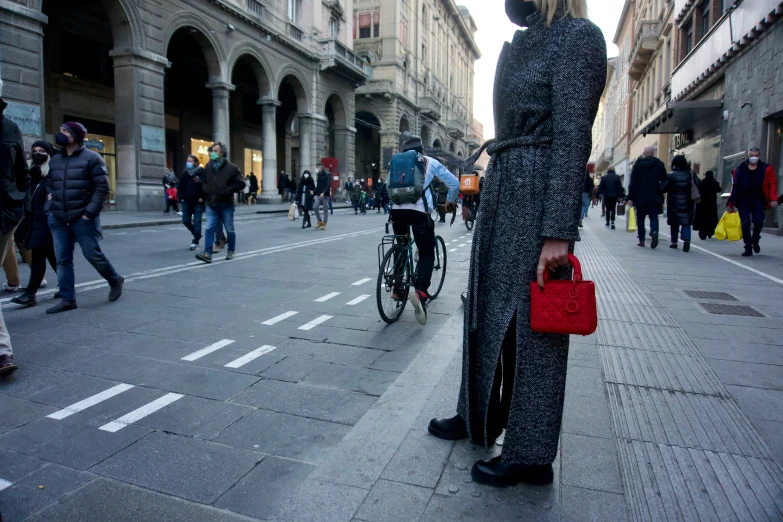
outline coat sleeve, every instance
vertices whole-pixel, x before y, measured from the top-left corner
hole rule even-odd
[[[103,158],[96,154],[90,165],[90,174],[94,188],[90,201],[87,205],[85,211],[85,216],[90,219],[94,219],[100,214],[104,202],[108,196],[110,191],[107,172]]]
[[[735,196],[736,178],[737,170],[736,168],[732,170],[732,185],[729,198],[728,197],[727,206],[734,207],[735,203]]]
[[[241,172],[237,166],[233,173],[229,183],[226,188],[227,192],[232,194],[237,192],[241,192],[245,189],[245,184],[244,179]]]
[[[544,212],[541,231],[542,237],[569,240],[579,240],[578,224],[581,205],[581,191],[585,168],[591,152],[592,129],[602,92],[605,86],[607,55],[605,40],[599,28],[588,21],[575,21],[579,24],[569,35],[559,50],[555,61],[551,87],[551,100],[553,115],[553,138],[550,170],[547,176],[544,197]]]
[[[628,190],[628,198],[632,201],[637,200],[638,180],[638,161],[634,166],[631,172]]]

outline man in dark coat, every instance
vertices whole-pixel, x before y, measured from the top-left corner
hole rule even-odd
[[[234,227],[234,194],[244,189],[245,181],[239,168],[227,160],[227,149],[225,145],[218,142],[213,145],[210,150],[210,160],[204,169],[203,189],[206,204],[207,226],[205,236],[205,248],[203,253],[197,254],[196,258],[206,263],[212,263],[213,246],[215,233],[221,221],[226,230],[228,246],[226,260],[233,260],[235,256],[236,238]]]
[[[199,158],[195,155],[189,155],[187,159],[185,170],[179,179],[178,195],[182,204],[182,219],[183,225],[192,233],[192,242],[190,246],[190,250],[197,250],[201,238],[202,224],[202,217],[205,211],[203,184],[204,170],[199,164]]]
[[[316,217],[318,222],[315,229],[325,230],[327,225],[329,214],[328,208],[331,200],[331,184],[332,176],[328,169],[324,168],[323,164],[318,164],[316,168],[316,192],[313,205]],[[320,211],[322,207],[324,211],[324,217],[322,221]]]
[[[124,277],[118,274],[100,248],[99,241],[102,237],[99,216],[109,192],[109,185],[106,167],[101,155],[84,147],[85,127],[77,122],[67,122],[62,125],[56,137],[56,143],[63,148],[50,160],[47,190],[51,197],[47,207],[48,221],[54,242],[59,285],[62,301],[46,311],[53,314],[77,308],[75,297],[73,259],[74,244],[78,242],[86,259],[110,285],[109,301],[115,301],[121,297]]]
[[[663,193],[666,187],[667,171],[663,162],[654,156],[655,151],[654,147],[646,147],[642,156],[635,163],[632,169],[628,193],[629,205],[635,206],[639,242],[637,246],[644,247],[646,238],[645,218],[649,217],[650,222],[651,248],[655,249],[658,244],[659,222],[658,216],[662,213]]]
[[[735,168],[732,174],[733,178],[733,185],[731,195],[728,202],[730,209],[739,211],[742,227],[745,250],[742,257],[748,257],[760,252],[760,239],[764,221],[766,208],[777,208],[778,204],[777,179],[772,166],[760,161],[760,150],[757,146],[748,150],[748,159]],[[754,227],[751,234],[751,223]]]
[[[616,173],[614,168],[609,168],[608,172],[601,178],[597,190],[597,194],[603,197],[606,208],[605,217],[606,215],[606,228],[615,229],[616,208],[618,201],[624,197],[624,190],[621,178]]]
[[[14,241],[14,231],[23,217],[24,203],[30,180],[24,153],[24,146],[21,132],[18,126],[12,121],[3,115],[7,104],[0,96],[0,123],[1,127],[0,142],[0,264],[8,249],[9,245]],[[10,337],[6,327],[0,309],[0,375],[7,375],[18,368],[13,361],[13,354]]]

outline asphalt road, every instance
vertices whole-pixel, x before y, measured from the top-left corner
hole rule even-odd
[[[437,231],[450,245],[448,273],[441,297],[431,305],[429,325],[421,327],[408,309],[397,325],[381,323],[375,304],[377,250],[386,218],[373,213],[361,217],[339,211],[330,220],[327,231],[304,230],[280,215],[237,220],[237,259],[224,262],[225,249],[210,266],[196,261],[183,226],[162,226],[106,231],[102,248],[126,281],[123,297],[113,304],[107,301],[108,288],[76,250],[77,310],[54,316],[45,315],[57,277],[48,271],[49,288],[39,293],[39,306],[21,311],[4,299],[3,310],[20,369],[0,384],[0,510],[5,520],[234,520],[235,514],[258,518],[270,518],[387,389],[460,305],[459,294],[465,285],[471,237],[463,225],[438,225]],[[29,272],[21,267],[23,282]]]

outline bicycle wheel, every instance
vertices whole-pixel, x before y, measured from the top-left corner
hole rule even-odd
[[[407,250],[394,246],[384,256],[378,276],[376,291],[377,306],[381,317],[386,323],[391,324],[397,321],[403,312],[408,299],[410,276],[407,260]],[[400,289],[401,301],[395,301],[392,296],[395,287]],[[401,270],[396,269],[399,265],[404,263],[405,267]]]
[[[439,294],[443,286],[445,280],[447,264],[447,253],[444,239],[440,236],[436,236],[436,247],[435,252],[436,256],[432,282],[434,283],[434,291],[429,292],[431,299],[435,299]]]

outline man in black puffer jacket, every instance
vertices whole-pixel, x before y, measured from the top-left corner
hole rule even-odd
[[[109,301],[115,301],[121,297],[124,277],[118,274],[101,250],[99,243],[101,236],[99,216],[109,192],[109,185],[106,167],[102,156],[84,147],[83,143],[87,130],[79,122],[67,122],[62,125],[55,139],[57,144],[63,148],[50,160],[47,186],[49,201],[46,210],[49,227],[52,233],[57,261],[58,280],[62,301],[46,311],[50,314],[76,309],[73,257],[74,244],[78,242],[86,259],[110,285]]]

